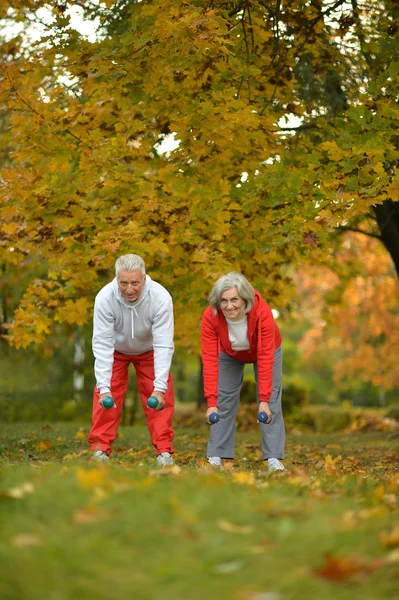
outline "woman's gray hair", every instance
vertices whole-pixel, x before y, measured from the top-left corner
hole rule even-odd
[[[255,297],[255,293],[253,288],[244,275],[238,272],[233,271],[219,278],[214,285],[208,297],[208,300],[214,314],[217,314],[217,309],[219,305],[222,294],[226,291],[236,287],[239,295],[245,302],[245,314],[248,314],[254,305]]]
[[[120,270],[135,271],[140,270],[144,276],[146,272],[144,260],[139,256],[135,254],[128,254],[119,257],[116,261],[115,266],[115,272],[117,277]]]

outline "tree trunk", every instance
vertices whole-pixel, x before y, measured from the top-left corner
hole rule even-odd
[[[391,200],[387,200],[380,204],[374,205],[374,210],[381,237],[381,240],[392,257],[398,277],[399,277],[399,202],[395,202]]]
[[[81,400],[84,387],[84,370],[85,348],[85,342],[84,338],[82,334],[81,328],[78,328],[75,338],[74,343],[74,363],[73,380],[74,398],[77,400]]]

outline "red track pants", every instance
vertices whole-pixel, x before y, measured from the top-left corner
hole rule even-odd
[[[170,373],[168,380],[168,387],[165,393],[165,409],[158,411],[147,407],[147,401],[153,391],[154,377],[154,361],[153,350],[140,355],[126,355],[115,351],[111,382],[111,393],[116,406],[107,410],[103,409],[98,403],[100,394],[98,388],[94,389],[92,417],[92,426],[88,439],[92,450],[103,450],[109,455],[111,451],[111,445],[115,439],[122,414],[123,404],[128,384],[128,370],[130,363],[134,365],[138,390],[145,414],[148,428],[152,443],[156,450],[156,455],[165,452],[174,453],[172,442],[174,434],[172,427],[172,422],[174,406],[173,382]]]

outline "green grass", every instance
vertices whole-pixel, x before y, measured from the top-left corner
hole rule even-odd
[[[204,461],[207,427],[178,429],[175,440],[176,459],[181,469],[157,470],[144,425],[121,428],[111,466],[90,463],[86,440],[88,429],[69,424],[32,425],[14,424],[1,427],[0,464],[0,599],[5,600],[116,600],[128,598],[135,600],[308,600],[399,599],[399,562],[398,502],[399,490],[399,436],[387,433],[340,434],[288,436],[286,471],[269,476],[261,459],[258,431],[237,432],[235,460],[224,473],[209,470]]]

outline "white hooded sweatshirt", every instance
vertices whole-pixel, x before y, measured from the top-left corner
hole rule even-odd
[[[110,384],[115,350],[123,354],[138,355],[153,350],[155,375],[154,387],[155,391],[165,392],[174,349],[173,337],[174,333],[173,302],[169,292],[161,285],[146,275],[145,284],[136,303],[130,305],[125,301],[120,292],[116,278],[101,289],[95,298],[94,311],[94,323],[92,343],[93,353],[95,357],[94,369],[97,386],[101,394],[110,392]]]

